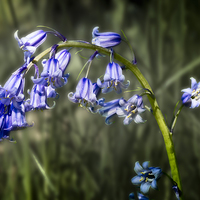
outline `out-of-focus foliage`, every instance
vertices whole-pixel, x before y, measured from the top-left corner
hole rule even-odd
[[[76,50],[72,49],[72,60],[69,66],[70,75],[69,82],[65,87],[58,90],[60,98],[56,101],[57,105],[53,110],[33,112],[28,115],[28,122],[35,121],[34,127],[21,131],[13,132],[12,136],[17,140],[17,144],[5,142],[0,144],[0,200],[16,200],[20,199],[33,200],[55,199],[86,200],[121,200],[128,199],[128,194],[135,190],[130,179],[135,175],[133,168],[135,162],[149,160],[152,166],[160,166],[164,172],[170,173],[166,152],[162,136],[152,115],[147,112],[142,116],[149,121],[144,124],[138,125],[133,123],[128,126],[124,126],[121,119],[115,118],[115,122],[109,126],[104,125],[104,119],[97,115],[93,115],[71,103],[67,98],[67,94],[75,89],[77,75],[86,61],[75,54]],[[0,0],[0,60],[1,66],[0,81],[2,86],[14,70],[23,64],[23,55],[13,37],[14,31],[18,29],[21,36],[34,31],[37,25],[43,25],[51,27],[62,33],[69,39],[80,39],[90,41],[93,27],[99,26],[101,31],[112,31],[120,33],[121,28],[124,31],[134,49],[140,69],[150,83],[155,92],[159,104],[169,124],[171,122],[174,106],[181,97],[181,89],[190,86],[189,78],[193,76],[198,82],[200,78],[200,28],[199,24],[200,14],[199,9],[200,5],[199,1],[180,0],[174,1],[170,0],[135,0],[131,1],[109,0],[94,1],[85,0]],[[173,137],[179,165],[185,199],[199,200],[200,170],[200,157],[199,108],[192,110],[184,108],[178,120]],[[158,182],[160,191],[151,191],[150,196],[154,199],[160,199],[164,200],[175,199],[169,180],[164,177]],[[110,58],[101,58],[101,61],[93,60],[90,76],[93,81],[103,74]],[[132,56],[126,44],[122,43],[119,47],[115,48],[117,52],[132,60]],[[33,154],[37,157],[53,186],[51,188],[41,173],[34,159]],[[125,75],[131,82],[130,90],[140,86],[138,82],[128,70]],[[46,42],[39,50],[40,52],[59,40],[50,35]],[[91,51],[84,50],[81,55],[89,57]],[[119,98],[113,92],[106,98]],[[124,93],[124,97],[129,98],[134,93]],[[28,78],[32,71],[27,74],[28,87],[31,83]],[[143,100],[147,106],[149,101]]]

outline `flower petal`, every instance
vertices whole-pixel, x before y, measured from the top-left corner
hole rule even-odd
[[[139,174],[143,171],[143,167],[139,164],[139,162],[138,160],[135,164],[134,171],[138,174]]]
[[[140,187],[140,191],[145,194],[148,193],[149,189],[151,185],[151,183],[149,182],[143,182]]]
[[[145,182],[145,178],[142,176],[138,176],[140,175],[133,177],[131,180],[132,183],[136,185],[141,184],[144,180]]]

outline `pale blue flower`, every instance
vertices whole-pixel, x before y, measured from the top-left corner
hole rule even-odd
[[[154,188],[152,189],[157,189],[157,181],[160,177],[162,175],[162,171],[161,168],[157,167],[148,167],[148,163],[150,162],[145,161],[147,162],[143,162],[142,166],[138,163],[140,162],[136,162],[135,165],[134,169],[137,174],[137,176],[133,177],[131,180],[132,183],[136,185],[140,185],[140,191],[145,194],[146,193],[148,193],[150,187]]]
[[[182,101],[184,105],[191,108],[195,108],[199,106],[200,104],[200,81],[198,84],[197,82],[193,77],[189,78],[191,79],[191,88],[187,88],[180,91],[184,92],[181,98]]]
[[[146,110],[143,105],[143,101],[141,96],[137,95],[133,95],[128,101],[123,100],[119,101],[119,105],[120,105],[116,110],[116,114],[120,117],[125,117],[124,122],[123,120],[124,125],[127,125],[131,123],[131,121],[134,121],[136,123],[143,123],[145,122],[140,115],[142,113]]]

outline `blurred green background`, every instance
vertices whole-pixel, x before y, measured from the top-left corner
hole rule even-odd
[[[133,164],[137,161],[143,162],[149,160],[151,166],[160,166],[166,173],[170,173],[166,152],[162,136],[153,117],[148,111],[141,116],[148,120],[145,124],[139,125],[132,123],[128,126],[124,126],[121,119],[115,118],[113,124],[109,126],[105,125],[104,118],[90,113],[68,101],[67,94],[75,89],[77,75],[86,61],[74,53],[78,50],[73,49],[71,62],[67,70],[71,73],[68,85],[58,90],[60,97],[56,102],[56,108],[48,111],[37,111],[28,113],[27,120],[30,124],[33,120],[35,125],[31,128],[11,133],[16,140],[16,144],[5,142],[0,143],[0,200],[43,200],[47,199],[58,200],[127,200],[130,192],[135,191],[136,187],[132,185],[131,178],[135,175]],[[13,36],[14,32],[18,29],[20,38],[35,30],[37,25],[43,25],[51,27],[65,35],[69,40],[74,39],[91,41],[91,34],[93,27],[99,26],[101,31],[112,31],[121,33],[121,29],[125,32],[136,54],[138,66],[154,90],[159,104],[169,124],[171,122],[174,106],[181,97],[181,89],[190,87],[190,76],[200,80],[200,11],[200,1],[196,0],[191,1],[187,0],[100,0],[0,0],[0,81],[3,86],[10,74],[23,64],[23,54]],[[184,199],[200,200],[200,137],[199,108],[192,110],[184,108],[178,120],[173,137],[183,186]],[[159,191],[150,190],[150,197],[156,200],[176,200],[169,180],[164,175],[158,183]],[[105,57],[94,61],[90,73],[90,77],[94,82],[104,71],[109,58]],[[131,60],[132,56],[127,44],[123,43],[115,48],[118,53]],[[49,35],[47,40],[37,52],[44,50],[51,45],[58,42],[58,38]],[[141,84],[126,70],[125,75],[131,82],[130,90],[137,88]],[[49,179],[45,179],[34,159],[34,155],[44,169]],[[80,53],[87,58],[91,55],[92,51],[86,50]],[[106,99],[119,98],[115,93],[108,94]],[[27,80],[27,87],[31,84],[29,77],[34,71],[30,71]],[[128,98],[136,93],[123,93],[124,97]],[[147,99],[144,97],[145,104],[149,105]]]

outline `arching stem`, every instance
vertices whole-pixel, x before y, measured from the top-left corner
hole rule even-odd
[[[179,188],[181,189],[181,185],[179,173],[176,158],[175,151],[171,135],[169,129],[166,124],[165,120],[156,100],[156,98],[153,98],[149,95],[147,95],[152,108],[153,114],[162,133],[165,144],[168,157],[171,170],[172,177],[175,182],[177,183]],[[144,77],[143,75],[137,67],[137,66],[133,64],[129,61],[120,55],[116,53],[114,53],[114,59],[115,59],[125,65],[127,69],[128,69],[134,74],[141,84],[143,88],[147,89],[148,90],[155,96],[152,89],[147,81]],[[84,43],[75,41],[67,41],[58,45],[58,50],[59,48],[74,47],[90,49],[96,51],[98,51],[99,54],[110,55],[110,50],[94,45],[88,43]],[[34,60],[28,66],[28,70],[33,64],[33,63],[37,62],[51,51],[51,47],[46,50],[34,58]]]

